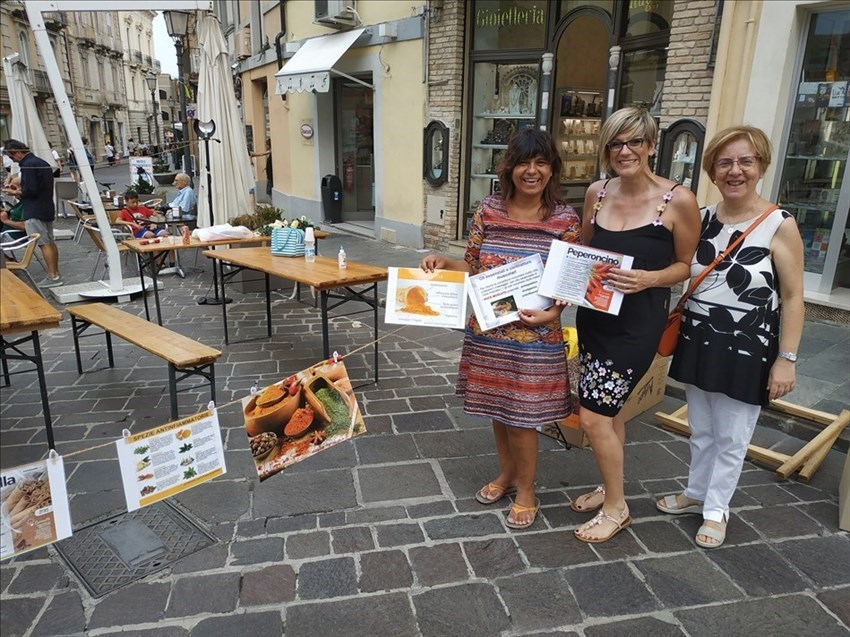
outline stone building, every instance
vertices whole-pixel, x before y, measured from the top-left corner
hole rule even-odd
[[[153,41],[152,21],[156,13],[152,11],[117,12],[118,21],[120,25],[120,38],[123,49],[123,77],[126,88],[127,111],[126,116],[126,133],[120,139],[123,150],[126,154],[126,140],[132,137],[137,144],[145,144],[151,148],[160,144],[162,139],[156,140],[156,130],[162,135],[163,125],[160,109],[153,110],[153,101],[159,102],[158,91],[160,64],[156,59]],[[145,79],[150,76],[157,78],[153,95],[158,99],[152,99],[151,91]]]

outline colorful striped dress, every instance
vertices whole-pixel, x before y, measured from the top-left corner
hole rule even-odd
[[[518,321],[482,332],[474,315],[470,319],[466,329],[458,376],[457,395],[464,397],[464,411],[469,414],[489,417],[507,425],[522,427],[536,427],[568,416],[570,412],[569,389],[560,320],[532,328]],[[473,275],[539,253],[545,261],[553,239],[579,243],[581,223],[574,210],[565,204],[558,204],[550,218],[542,222],[520,222],[509,219],[506,204],[500,196],[486,198],[474,213],[465,258]]]

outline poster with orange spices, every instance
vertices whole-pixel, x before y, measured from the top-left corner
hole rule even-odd
[[[466,320],[468,273],[446,270],[437,270],[427,273],[418,268],[401,268],[389,267],[388,271],[387,296],[385,323],[459,329],[464,327]]]
[[[344,362],[330,358],[264,388],[242,400],[243,416],[250,449],[260,482],[290,466],[366,431],[362,416]]]

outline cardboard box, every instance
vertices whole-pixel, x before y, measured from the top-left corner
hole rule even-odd
[[[665,394],[668,370],[670,361],[669,357],[656,356],[646,373],[640,380],[621,410],[626,422],[641,414],[663,400]],[[589,442],[586,436],[579,426],[578,414],[573,414],[567,418],[556,423],[561,435],[571,446],[582,448],[589,447]]]

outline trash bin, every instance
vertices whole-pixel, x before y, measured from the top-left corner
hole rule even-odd
[[[321,186],[321,192],[324,217],[324,221],[332,224],[337,223],[342,221],[342,184],[340,178],[335,175],[327,175],[322,179]]]

